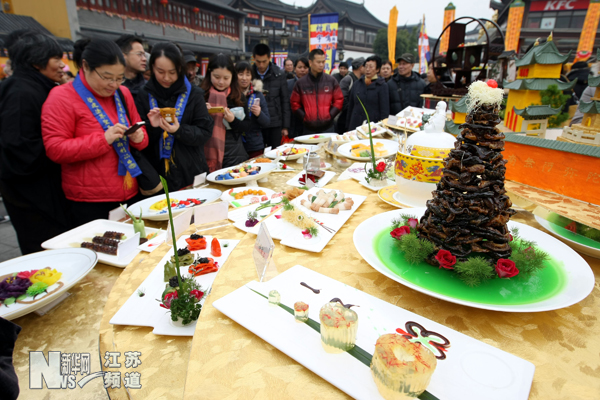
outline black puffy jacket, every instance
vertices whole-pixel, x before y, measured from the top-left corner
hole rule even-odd
[[[391,79],[387,82],[389,90],[390,108],[390,114],[394,115],[409,106],[416,107],[421,107],[423,103],[423,99],[419,96],[424,92],[426,82],[415,72],[413,70],[410,77],[405,77],[395,73]]]
[[[172,155],[174,163],[170,165],[169,174],[165,173],[164,159],[160,159],[159,148],[159,142],[162,138],[163,130],[159,127],[153,128],[149,122],[147,115],[150,109],[148,93],[152,93],[156,100],[159,108],[170,107],[175,107],[178,96],[186,90],[185,86],[173,94],[171,98],[167,99],[160,98],[156,91],[152,78],[139,92],[136,98],[136,106],[141,117],[146,123],[146,129],[149,139],[149,144],[142,152],[154,167],[158,173],[166,178],[170,191],[176,191],[192,184],[195,176],[204,172],[209,172],[204,153],[204,145],[212,136],[214,122],[208,113],[203,90],[196,86],[192,85],[190,95],[181,120],[179,130],[172,134],[175,138]]]
[[[290,125],[290,117],[291,113],[290,106],[290,95],[288,92],[288,85],[285,72],[276,65],[271,62],[265,76],[262,80],[263,84],[263,93],[267,102],[271,121],[268,128],[276,128],[288,129]],[[253,67],[253,79],[261,79],[257,71],[256,64]]]
[[[348,106],[347,125],[348,129],[353,129],[362,125],[363,121],[367,119],[363,109],[357,98],[359,98],[367,111],[371,123],[375,123],[381,121],[389,116],[389,102],[388,87],[384,78],[379,78],[373,81],[368,87],[365,82],[365,76],[362,76],[359,80],[354,83],[348,98]]]

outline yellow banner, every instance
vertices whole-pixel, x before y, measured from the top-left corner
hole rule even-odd
[[[456,9],[453,3],[449,3],[444,12],[444,16],[443,29],[444,29],[455,19],[455,15]],[[438,54],[446,56],[449,44],[449,36],[450,32],[448,29],[443,35],[441,39],[440,49]]]
[[[521,0],[515,0],[510,6],[505,39],[505,51],[514,51],[518,52],[519,41],[525,5]]]
[[[592,54],[597,30],[600,17],[600,0],[591,0],[589,6],[581,33],[576,55],[574,62],[588,60]]]
[[[397,27],[398,11],[395,5],[390,11],[389,21],[388,28],[388,57],[390,62],[395,66],[395,51],[396,47]]]

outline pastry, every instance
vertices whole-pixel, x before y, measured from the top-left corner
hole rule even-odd
[[[331,353],[342,353],[351,349],[355,346],[356,337],[358,328],[358,315],[352,310],[337,302],[329,302],[322,307],[319,314],[321,325],[320,329],[321,333],[321,343],[326,352]]]

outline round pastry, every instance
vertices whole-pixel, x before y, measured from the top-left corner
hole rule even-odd
[[[321,335],[321,343],[326,352],[331,353],[342,353],[351,349],[355,346],[358,327],[358,315],[352,310],[336,302],[329,302],[322,307],[319,314],[321,325],[320,329]]]
[[[371,364],[371,372],[380,394],[387,400],[406,400],[415,398],[422,394],[429,384],[437,363],[435,355],[429,350],[420,344],[411,342],[403,336],[398,334],[385,334],[378,338]]]

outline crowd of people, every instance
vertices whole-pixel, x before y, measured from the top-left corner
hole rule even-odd
[[[425,83],[412,69],[415,60],[411,54],[402,54],[396,74],[391,63],[383,61],[377,56],[340,63],[337,73],[330,75],[325,70],[325,53],[319,49],[311,51],[307,58],[287,59],[282,69],[272,61],[270,47],[259,43],[253,50],[253,64],[243,61],[234,64],[229,55],[217,54],[210,57],[205,77],[199,77],[195,55],[174,43],[159,43],[146,53],[141,38],[126,34],[114,41],[103,39],[80,40],[75,43],[73,57],[78,70],[76,75],[66,73],[62,49],[52,37],[32,31],[21,30],[12,33],[6,42],[14,74],[0,84],[0,190],[23,254],[39,251],[42,242],[71,228],[93,220],[107,218],[108,212],[124,203],[131,203],[164,191],[159,176],[165,176],[170,192],[191,186],[196,175],[236,165],[262,153],[266,147],[275,147],[300,135],[328,132],[343,133],[362,124],[368,115],[372,121],[377,121],[409,105],[420,106]],[[160,109],[175,109],[175,118],[169,118]]]

